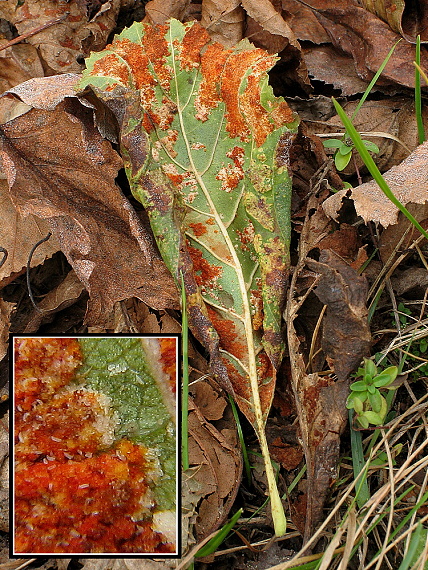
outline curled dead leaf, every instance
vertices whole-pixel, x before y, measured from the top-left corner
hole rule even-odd
[[[407,2],[404,0],[397,0],[393,3],[385,0],[361,0],[362,4],[366,9],[375,14],[384,21],[388,23],[392,29],[404,37],[407,41],[415,43],[417,34],[421,36],[421,41],[428,42],[428,36],[426,23],[428,19],[428,4],[424,1],[416,2]]]
[[[194,398],[189,398],[189,455],[190,465],[195,467],[194,478],[200,483],[200,493],[204,496],[199,506],[195,526],[196,534],[200,540],[207,536],[221,525],[226,518],[237,494],[242,474],[242,459],[237,447],[237,436],[233,421],[229,418],[228,423],[230,427],[220,431],[211,423],[207,421],[198,405],[199,401],[206,408],[208,398],[218,407],[221,399],[226,407],[224,397],[212,386],[203,381],[194,385]]]

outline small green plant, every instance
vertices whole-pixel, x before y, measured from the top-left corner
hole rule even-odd
[[[386,400],[380,391],[381,388],[390,389],[396,389],[392,384],[396,378],[398,373],[398,368],[395,366],[391,366],[379,372],[377,367],[371,359],[364,359],[364,363],[363,367],[357,370],[356,377],[360,379],[350,385],[351,392],[348,397],[346,405],[348,409],[354,409],[356,415],[356,419],[363,428],[368,428],[370,424],[377,425],[382,425],[388,411],[388,405]]]
[[[351,139],[347,137],[343,137],[342,140],[334,139],[328,139],[323,142],[324,147],[336,149],[334,157],[335,166],[338,171],[344,170],[351,160],[352,152],[356,149]],[[377,145],[371,141],[363,140],[362,142],[368,150],[374,153],[378,153],[379,149]]]

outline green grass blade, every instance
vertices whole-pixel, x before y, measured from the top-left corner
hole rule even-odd
[[[247,480],[249,485],[251,485],[251,467],[249,461],[248,454],[243,434],[242,427],[239,416],[238,412],[237,407],[232,397],[229,394],[229,399],[236,424],[243,457],[244,468]]]
[[[220,529],[218,533],[201,548],[195,555],[195,557],[205,557],[210,555],[217,551],[218,548],[221,544],[226,538],[230,531],[235,525],[242,514],[242,509],[239,509],[224,526]]]
[[[401,40],[400,38],[392,47],[382,63],[379,68],[377,72],[368,86],[353,113],[351,119],[352,120],[354,119],[361,107],[365,101],[371,90],[374,86],[377,80],[383,71],[394,51],[396,47]]]
[[[337,112],[363,161],[372,176],[380,188],[387,197],[406,217],[413,225],[416,228],[421,232],[424,237],[428,239],[428,234],[422,227],[414,217],[406,208],[395,196],[389,187],[376,165],[373,159],[366,148],[359,134],[339,103],[338,103],[334,97],[332,99]]]
[[[188,328],[187,315],[186,296],[183,275],[181,275],[181,287],[182,331],[182,371],[183,375],[182,400],[182,463],[184,472],[189,468],[188,443],[188,398],[189,392],[188,349]]]
[[[353,411],[349,410],[350,433],[351,439],[352,459],[354,478],[357,478],[358,476],[364,468],[365,463],[361,432],[354,430],[352,426],[353,420]],[[363,475],[357,487],[356,496],[357,503],[359,508],[363,508],[370,498],[370,493],[366,476]]]
[[[406,570],[410,567],[413,562],[416,553],[418,548],[423,528],[422,523],[421,525],[420,521],[415,530],[412,534],[408,550],[401,563],[398,570]]]
[[[420,35],[418,35],[416,39],[416,55],[415,59],[418,67],[415,68],[415,110],[417,125],[419,145],[425,141],[425,134],[422,113],[421,81],[421,75],[418,69],[420,67],[421,59],[421,50]]]

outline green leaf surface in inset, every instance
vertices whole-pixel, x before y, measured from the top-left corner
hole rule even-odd
[[[153,374],[150,360],[154,356],[145,353],[140,338],[81,338],[80,343],[84,359],[84,366],[81,371],[87,386],[108,395],[111,399],[113,408],[118,415],[120,423],[116,431],[116,436],[126,438],[143,445],[156,454],[163,472],[161,483],[155,488],[155,495],[158,506],[163,510],[171,510],[175,508],[176,488],[176,439],[174,423],[163,399]]]
[[[289,151],[299,122],[283,99],[275,97],[269,84],[267,72],[278,59],[244,40],[230,50],[211,42],[208,33],[197,22],[181,23],[172,19],[168,24],[154,27],[136,22],[103,51],[92,55],[88,60],[80,87],[90,86],[115,114],[119,122],[121,150],[133,194],[145,206],[162,257],[180,287],[183,274],[191,330],[209,351],[212,371],[225,388],[231,393],[257,432],[265,459],[271,495],[276,489],[265,438],[264,428],[274,393],[276,374],[284,350],[281,323],[289,263],[291,181],[288,173]]]

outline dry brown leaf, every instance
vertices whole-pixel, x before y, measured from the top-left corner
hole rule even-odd
[[[383,21],[360,6],[356,0],[337,0],[333,3],[327,3],[323,0],[306,0],[305,5],[312,8],[314,14],[325,29],[335,47],[353,57],[358,75],[363,79],[369,82],[380,67],[390,50],[400,37]],[[377,86],[396,84],[414,88],[414,46],[408,42],[402,41],[396,47],[393,55],[378,80]],[[425,50],[421,52],[421,64],[424,69],[428,67],[428,56]]]
[[[48,220],[53,233],[58,236],[63,251],[91,296],[87,317],[91,323],[100,322],[116,301],[134,296],[157,308],[177,306],[177,292],[170,275],[153,246],[149,235],[130,204],[115,185],[114,180],[122,163],[107,141],[103,140],[94,126],[92,111],[81,105],[77,99],[67,99],[51,111],[34,109],[3,126],[3,143],[4,162],[14,203],[22,214],[35,214]],[[73,169],[68,167],[73,156]]]
[[[48,222],[34,215],[24,216],[18,212],[11,200],[6,180],[0,179],[0,246],[7,250],[8,256],[5,263],[0,269],[0,286],[3,287],[15,279],[26,267],[30,252],[34,245],[46,236],[50,230]],[[59,242],[54,236],[48,241],[43,243],[35,251],[31,261],[31,268],[42,263],[60,249]]]
[[[214,41],[217,41],[227,48],[231,47],[238,43],[243,37],[244,32],[245,16],[240,0],[205,0],[202,4],[202,16],[201,23],[207,30]]]
[[[420,237],[420,233],[402,213],[398,214],[398,222],[385,228],[381,233],[378,244],[380,257],[384,264],[389,264],[406,250],[416,239]],[[428,201],[423,204],[408,204],[407,209],[421,225],[424,229],[428,229]]]
[[[363,6],[370,11],[389,24],[392,29],[404,37],[407,41],[415,43],[418,33],[424,43],[428,41],[428,31],[427,27],[428,21],[428,4],[426,0],[419,0],[417,3],[404,0],[396,0],[392,3],[388,0],[361,0]]]
[[[200,401],[207,410],[207,398],[210,393],[212,402],[218,407],[219,401],[222,397],[216,390],[207,391],[203,386],[204,382],[200,382],[191,387],[195,398],[189,398],[189,459],[190,465],[197,466],[194,477],[200,484],[202,493],[204,497],[199,505],[195,528],[199,541],[218,528],[225,520],[236,496],[239,486],[242,473],[242,459],[237,447],[237,439],[236,430],[224,429],[220,432],[212,424],[207,421],[198,405]]]
[[[12,87],[34,77],[44,77],[43,67],[37,51],[35,47],[28,44],[18,44],[1,51],[0,52],[0,94]]]
[[[287,22],[288,22],[298,40],[305,41],[309,41],[315,44],[330,43],[330,38],[324,29],[314,15],[311,9],[305,6],[298,0],[282,0],[282,9],[288,12]]]
[[[371,336],[368,324],[366,302],[368,289],[364,275],[358,276],[356,271],[332,250],[322,250],[319,262],[307,259],[306,265],[321,276],[314,293],[327,308],[322,324],[322,347],[331,369],[338,379],[338,383],[346,383],[350,373],[359,365],[363,357],[369,354]],[[345,399],[347,395],[347,384],[344,388],[345,392]]]
[[[309,538],[322,518],[324,502],[335,473],[339,456],[340,435],[346,425],[347,415],[345,403],[348,392],[348,376],[368,350],[369,332],[365,302],[365,289],[358,274],[336,255],[328,250],[321,251],[319,262],[307,259],[308,253],[322,242],[329,233],[330,225],[321,208],[317,206],[315,198],[311,198],[300,241],[299,261],[292,282],[286,316],[293,391],[295,396],[302,442],[308,470],[307,508],[305,520],[305,541]],[[304,344],[310,346],[312,338],[304,338],[296,331],[296,317],[301,309],[296,292],[297,279],[300,274],[307,283],[304,268],[305,264],[315,269],[320,275],[316,292],[322,303],[327,305],[323,326],[322,345],[329,364],[334,367],[337,380],[331,375],[321,375],[316,371],[321,369],[314,360],[310,363],[305,361]],[[308,373],[308,364],[312,365],[312,373]]]
[[[306,47],[302,50],[303,56],[310,76],[317,80],[333,86],[336,89],[340,89],[342,96],[346,97],[358,93],[363,93],[367,87],[368,82],[361,79],[357,74],[353,59],[349,56],[329,45],[321,45],[323,46]]]
[[[8,343],[10,328],[10,318],[11,314],[15,307],[15,303],[11,303],[7,302],[0,298],[0,361],[4,358],[7,352],[8,348]]]
[[[352,198],[357,214],[363,218],[365,222],[372,221],[381,223],[384,228],[397,223],[399,211],[385,195],[374,181],[370,181],[352,189],[340,191],[328,198],[323,204],[326,214],[336,220],[344,198]],[[383,175],[395,197],[405,206],[410,203],[423,204],[427,201],[428,192],[428,170],[426,166],[428,158],[428,141],[419,146],[402,162],[397,166],[393,167]]]
[[[108,36],[115,26],[120,6],[120,0],[109,0],[101,5],[98,11],[94,14],[90,13],[89,5],[82,2],[59,2],[55,0],[45,0],[41,3],[37,0],[28,0],[18,4],[13,0],[6,0],[1,3],[2,17],[15,26],[19,34],[24,34],[56,18],[65,17],[65,19],[27,38],[26,42],[38,48],[40,55],[46,66],[55,73],[78,72],[82,70],[83,57],[89,56],[90,51],[102,49],[106,45]]]
[[[146,15],[143,21],[153,24],[163,24],[170,18],[174,18],[181,21],[190,3],[190,0],[150,0],[145,6]]]
[[[79,298],[82,293],[85,289],[82,283],[78,278],[75,272],[71,270],[60,285],[51,291],[38,303],[38,307],[42,312],[35,311],[29,321],[25,326],[24,333],[37,332],[42,322],[46,317],[50,317],[57,312],[62,310],[74,304]]]

